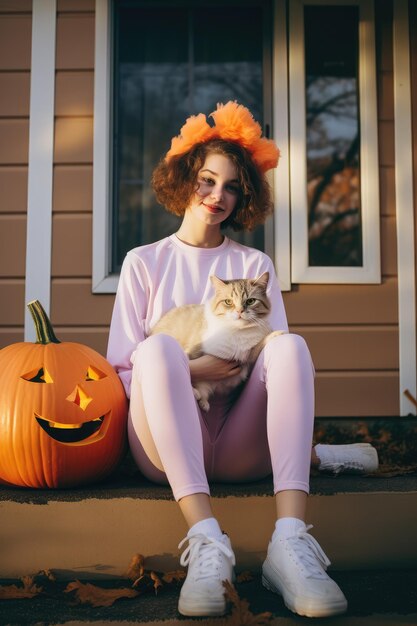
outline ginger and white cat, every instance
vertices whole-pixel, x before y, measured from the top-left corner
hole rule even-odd
[[[262,349],[270,338],[286,331],[271,331],[268,320],[271,305],[266,293],[270,273],[266,272],[256,279],[222,280],[213,275],[210,279],[215,289],[214,297],[204,305],[186,305],[175,308],[166,313],[152,329],[150,334],[164,333],[173,337],[178,341],[191,360],[208,353],[224,360],[238,361],[241,367],[239,374],[217,381],[198,381],[193,384],[194,394],[203,410],[208,411],[210,407],[208,400],[215,390],[224,393],[238,386],[247,376]]]

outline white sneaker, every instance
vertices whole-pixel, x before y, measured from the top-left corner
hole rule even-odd
[[[371,473],[377,471],[379,462],[377,451],[370,443],[355,443],[357,444],[337,445],[331,445],[319,444],[315,446],[315,451],[320,461],[319,470],[330,472],[335,474],[344,473],[351,473],[358,474]]]
[[[281,594],[287,607],[292,611],[301,615],[311,617],[323,617],[340,614],[347,610],[347,600],[337,584],[325,572],[330,562],[318,543],[307,531],[313,526],[309,525],[295,534],[285,539],[278,538],[269,544],[267,556],[262,569],[262,582],[265,587],[273,592]]]
[[[223,615],[226,610],[225,590],[222,584],[223,580],[233,581],[235,560],[229,537],[224,533],[221,539],[215,539],[202,534],[196,534],[181,541],[178,547],[181,548],[186,541],[190,542],[180,558],[180,564],[184,566],[188,565],[188,572],[180,593],[178,609],[182,615],[191,616],[214,616]]]

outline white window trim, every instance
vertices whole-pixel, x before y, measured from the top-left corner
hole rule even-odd
[[[110,152],[111,84],[111,57],[110,0],[96,0],[95,25],[95,63],[94,86],[94,136],[93,159],[93,274],[92,287],[93,293],[115,293],[120,275],[110,274],[111,224],[111,189]]]
[[[54,135],[55,69],[56,19],[56,0],[33,0],[32,15],[32,34],[29,138],[27,222],[25,291],[25,303],[36,299],[40,301],[48,314],[50,313],[50,302],[52,227],[52,202]],[[30,312],[25,306],[25,326],[24,335],[25,341],[36,341],[36,333]]]
[[[286,0],[275,0],[274,9],[272,89],[273,123],[274,139],[280,150],[279,166],[274,171],[274,234],[275,248],[274,253],[278,278],[281,289],[286,291],[291,289],[290,240],[290,172],[288,122],[288,69]]]
[[[400,379],[399,383],[400,399],[400,415],[415,414],[416,408],[404,394],[407,389],[416,398],[416,315],[415,300],[416,296],[415,273],[415,256],[413,194],[413,164],[410,55],[408,11],[408,0],[397,0],[394,4],[393,43],[394,55],[394,105],[395,127],[395,169],[398,281]]]
[[[380,232],[378,162],[377,108],[374,20],[373,0],[291,0],[290,5],[290,65],[289,69],[290,83],[290,151],[292,250],[291,256],[292,274],[292,283],[377,283],[381,282],[380,257]],[[361,145],[360,151],[361,171],[361,198],[363,253],[363,267],[312,267],[308,265],[308,227],[306,149],[304,30],[303,7],[308,4],[335,5],[340,4],[358,5],[360,13],[359,36],[359,78]]]

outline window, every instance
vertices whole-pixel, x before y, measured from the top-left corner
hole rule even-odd
[[[181,3],[137,2],[121,0],[113,2],[114,55],[113,64],[113,131],[114,135],[113,162],[113,228],[111,272],[118,272],[126,252],[133,247],[155,241],[174,232],[181,220],[158,207],[150,186],[152,172],[159,159],[169,148],[171,136],[177,135],[187,116],[201,112],[208,113],[216,108],[216,103],[236,99],[250,109],[262,125],[264,118],[264,83],[270,82],[270,63],[265,60],[265,54],[271,54],[265,48],[270,39],[265,30],[271,24],[266,14],[269,4],[264,2],[185,2]],[[233,233],[233,237],[260,248],[264,249],[264,233],[262,227],[250,234]]]
[[[380,283],[378,157],[373,0],[183,0],[175,3],[162,0],[104,0],[96,3],[93,225],[93,289],[95,293],[115,292],[121,263],[128,249],[163,237],[174,231],[179,220],[156,205],[150,186],[151,173],[159,157],[163,155],[188,115],[214,110],[217,102],[235,98],[250,108],[268,136],[273,136],[281,150],[280,166],[269,175],[274,190],[275,218],[251,234],[232,233],[233,237],[266,251],[275,261],[282,289],[291,289],[291,283]]]
[[[360,168],[359,157],[360,141],[358,107],[358,34],[359,12],[357,6],[312,7],[307,5],[304,10],[306,122],[307,192],[309,258],[309,266],[362,266],[362,241],[360,189]],[[343,28],[328,28],[323,39],[323,27],[324,23],[343,24]]]
[[[292,251],[292,282],[380,282],[379,242],[379,214],[376,112],[376,94],[372,4],[366,0],[349,1],[339,3],[296,0],[290,4],[290,47],[291,177]]]

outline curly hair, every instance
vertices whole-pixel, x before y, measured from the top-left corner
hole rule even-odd
[[[234,230],[253,230],[258,224],[262,224],[273,210],[273,206],[270,187],[265,175],[259,171],[247,151],[236,142],[228,141],[219,138],[215,138],[203,143],[197,143],[186,153],[173,156],[168,160],[162,159],[153,171],[152,184],[158,202],[171,212],[178,216],[183,216],[198,186],[197,180],[198,174],[209,154],[219,154],[229,158],[236,168],[239,185],[239,193],[235,209],[228,219],[222,223],[222,227],[230,226]]]

